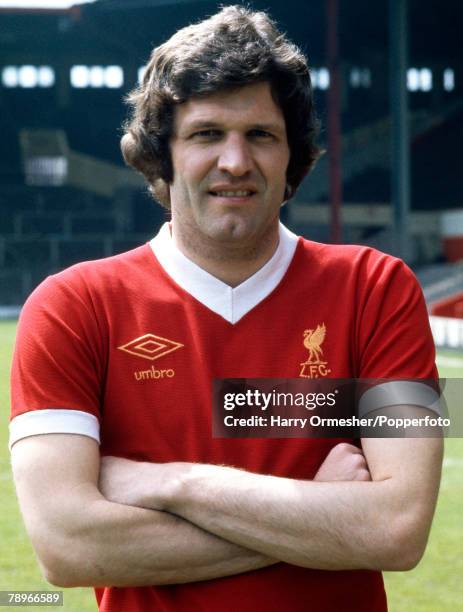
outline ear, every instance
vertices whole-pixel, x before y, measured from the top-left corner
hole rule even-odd
[[[294,192],[292,187],[287,183],[285,189],[283,198],[284,198],[282,205],[283,206],[292,196]]]

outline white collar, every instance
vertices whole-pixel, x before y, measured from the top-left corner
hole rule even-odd
[[[165,223],[161,228],[159,232],[150,242],[150,246],[163,269],[179,286],[208,308],[219,315],[232,324],[236,323],[272,292],[283,278],[290,264],[297,246],[298,237],[280,223],[279,228],[279,244],[274,254],[268,262],[252,276],[236,287],[232,288],[203,269],[189,259],[179,250],[171,236],[169,225]]]

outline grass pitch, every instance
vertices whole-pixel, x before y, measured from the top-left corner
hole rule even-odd
[[[42,577],[32,548],[23,525],[18,506],[12,481],[8,447],[8,426],[10,406],[9,401],[9,376],[11,357],[16,327],[16,322],[0,321],[0,403],[1,407],[0,416],[0,478],[2,494],[2,508],[0,516],[0,590],[6,591],[13,590],[19,591],[24,590],[62,590],[47,583]],[[97,608],[95,597],[92,589],[77,588],[64,590],[64,608],[54,608],[68,612],[95,612]],[[25,606],[20,608],[0,608],[2,610],[41,610],[42,608]]]
[[[417,568],[410,572],[384,573],[390,612],[448,612],[460,609],[463,601],[463,525],[461,521],[461,509],[463,505],[463,439],[447,439],[442,482],[437,509],[425,557]],[[8,386],[9,370],[16,323],[2,321],[0,325],[0,403],[2,407],[0,427],[0,479],[2,486],[2,511],[0,515],[0,590],[59,590],[49,584],[42,578],[31,546],[21,520],[12,482],[7,444],[8,438],[9,397]],[[92,589],[77,589],[64,590],[64,611],[95,612],[96,604]],[[443,352],[439,354],[438,363],[441,376],[463,378],[463,353]],[[34,610],[38,608],[26,607],[21,609]]]

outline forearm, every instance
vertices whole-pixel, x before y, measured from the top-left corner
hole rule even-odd
[[[260,475],[220,466],[180,463],[161,466],[147,465],[155,481],[160,481],[156,471],[164,472],[164,486],[159,487],[140,505],[166,510],[182,517],[206,530],[239,545],[245,545],[265,555],[298,565],[322,569],[367,569],[402,570],[414,567],[424,552],[437,496],[442,452],[441,440],[408,440],[368,440],[369,463],[373,481],[363,482],[314,482]]]
[[[109,502],[98,489],[99,465],[99,453],[97,443],[86,436],[56,434],[27,437],[13,446],[12,461],[17,493],[26,526],[44,573],[49,581],[61,586],[139,586],[197,581],[244,572],[274,563],[260,554],[226,541],[182,519],[163,512]]]
[[[85,505],[85,511],[80,510],[78,522],[61,510],[61,519],[65,526],[58,539],[51,532],[47,538],[47,547],[55,546],[53,568],[50,577],[64,586],[144,586],[152,584],[171,584],[198,581],[236,574],[266,566],[274,562],[262,555],[226,541],[180,518],[167,513],[112,503],[102,499],[95,499]],[[75,514],[77,510],[70,507],[69,512]]]
[[[351,569],[394,569],[393,564],[399,561],[388,523],[379,511],[370,512],[369,508],[389,507],[391,492],[387,482],[342,482],[330,483],[302,481],[260,475],[210,465],[193,465],[188,473],[181,476],[182,483],[175,494],[163,503],[166,509],[221,537],[240,545],[246,545],[266,555],[276,557],[288,563],[312,568],[332,570]]]

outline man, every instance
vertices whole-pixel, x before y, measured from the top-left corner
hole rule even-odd
[[[214,439],[211,434],[211,383],[214,378],[328,376],[335,378],[433,378],[433,346],[422,296],[412,274],[397,260],[367,248],[326,246],[299,239],[279,224],[279,208],[293,193],[317,156],[310,78],[304,57],[277,30],[265,14],[228,6],[212,18],[182,30],[154,51],[142,84],[130,99],[134,111],[121,145],[126,161],[144,173],[155,196],[172,212],[172,219],[148,245],[106,260],[82,263],[46,280],[28,300],[21,317],[12,375],[13,414],[11,436],[13,467],[22,513],[46,578],[59,586],[96,586],[100,610],[279,611],[386,610],[386,603],[380,569],[410,569],[423,554],[436,500],[442,451],[440,440],[364,439],[361,450],[348,439]],[[323,330],[313,360],[304,344],[304,331]]]

